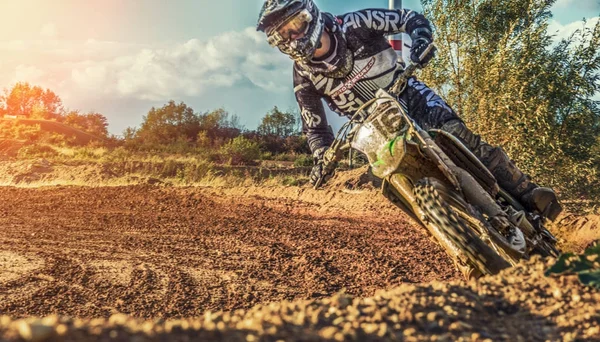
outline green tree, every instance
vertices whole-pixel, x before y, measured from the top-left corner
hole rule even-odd
[[[239,124],[239,119],[236,115],[232,115],[222,108],[220,108],[200,115],[200,135],[199,137],[202,141],[202,146],[207,146],[207,144],[215,146],[220,146],[227,141],[239,136],[243,127]]]
[[[100,137],[107,138],[108,136],[108,125],[107,118],[103,115],[99,113],[91,112],[84,114],[80,114],[80,112],[76,110],[68,112],[63,119],[64,123],[74,127],[82,130],[86,132]]]
[[[216,131],[218,128],[227,126],[227,120],[229,113],[222,108],[220,108],[200,115],[200,130],[209,132]]]
[[[167,145],[182,141],[191,142],[195,141],[201,128],[200,124],[201,122],[199,116],[194,113],[193,109],[182,102],[177,105],[172,99],[169,103],[160,108],[154,108],[153,106],[146,116],[144,116],[141,126],[135,133],[137,139],[141,139],[146,144],[150,144]]]
[[[240,123],[238,115],[233,114],[233,115],[228,112],[222,108],[217,109],[200,115],[201,129],[207,131],[215,130],[221,128],[230,128],[237,129],[241,131],[243,127]]]
[[[135,139],[137,132],[138,129],[134,127],[127,127],[123,132],[122,134],[123,138],[125,141],[129,141]]]
[[[294,113],[284,112],[280,111],[276,105],[274,108],[263,117],[261,122],[257,129],[257,132],[262,135],[272,135],[280,137],[287,137],[297,133],[296,126],[296,119]]]
[[[60,97],[50,90],[42,88],[38,86],[32,86],[26,82],[18,82],[10,89],[5,89],[3,94],[0,98],[0,106],[4,114],[15,115],[21,115],[29,118],[46,119],[58,119],[63,112],[63,106]]]
[[[553,47],[553,37],[547,31],[553,0],[422,0],[425,13],[434,25],[438,55],[422,73],[422,77],[428,85],[437,90],[459,114],[471,129],[493,144],[502,146],[524,171],[530,173],[537,182],[556,187],[564,194],[575,196],[588,194],[599,186],[597,175],[600,169],[593,161],[593,149],[597,146],[600,129],[600,106],[598,101],[593,101],[592,96],[600,90],[600,23],[592,29],[582,29]]]

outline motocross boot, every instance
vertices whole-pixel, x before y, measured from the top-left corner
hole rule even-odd
[[[499,186],[505,190],[516,199],[529,211],[536,211],[553,222],[562,210],[561,206],[554,191],[550,188],[540,187],[531,181],[530,177],[522,172],[510,159],[501,147],[494,147],[482,140],[480,136],[471,132],[461,120],[453,120],[447,122],[442,125],[441,129],[454,135],[460,139],[481,161],[490,171],[496,179]]]
[[[553,222],[562,210],[562,208],[555,193],[552,189],[545,187],[541,187],[531,181],[530,176],[523,173],[506,154],[499,146],[490,153],[489,159],[490,165],[485,164],[497,180],[499,186],[507,191],[510,195],[514,197],[529,211],[536,211]]]

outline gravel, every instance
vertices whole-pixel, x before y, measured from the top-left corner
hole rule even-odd
[[[129,340],[134,341],[185,341],[201,339],[236,341],[299,341],[334,340],[475,341],[600,341],[600,291],[581,285],[576,277],[567,275],[544,277],[543,272],[554,260],[533,258],[515,267],[504,271],[497,275],[474,281],[433,282],[426,284],[404,284],[392,290],[380,291],[368,298],[355,298],[344,293],[338,293],[332,297],[311,301],[279,302],[256,306],[250,309],[230,312],[207,312],[201,317],[185,319],[144,321],[122,314],[115,314],[108,318],[84,319],[60,316],[53,316],[15,320],[7,316],[0,317],[0,341],[42,341],[46,340],[77,341]]]

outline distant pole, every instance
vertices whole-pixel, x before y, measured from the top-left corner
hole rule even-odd
[[[391,45],[396,52],[399,60],[403,62],[409,58],[410,58],[409,51],[411,44],[411,39],[407,34],[399,33],[389,37],[389,41]],[[402,10],[402,0],[389,0],[389,9]]]

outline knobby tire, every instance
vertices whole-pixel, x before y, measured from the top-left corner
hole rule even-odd
[[[418,182],[414,188],[414,192],[417,203],[424,212],[429,220],[440,228],[453,242],[460,251],[466,262],[483,274],[496,274],[505,268],[510,267],[509,263],[499,255],[489,246],[481,240],[474,230],[469,227],[455,212],[440,195],[429,179],[425,178]]]

